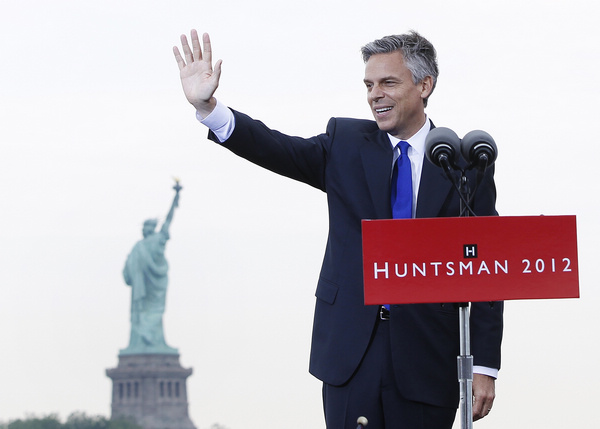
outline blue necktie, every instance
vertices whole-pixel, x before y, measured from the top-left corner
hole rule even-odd
[[[412,174],[410,160],[408,156],[408,151],[409,143],[405,141],[400,141],[397,145],[400,149],[400,155],[395,163],[392,176],[391,187],[391,198],[392,214],[394,219],[412,218],[412,206],[413,202],[412,191]],[[386,310],[390,311],[390,304],[383,305]]]
[[[409,143],[405,141],[400,141],[397,145],[400,149],[400,155],[395,164],[391,184],[391,200],[393,219],[403,218],[412,218],[412,206],[413,202],[412,189],[412,176],[410,160],[408,154]]]

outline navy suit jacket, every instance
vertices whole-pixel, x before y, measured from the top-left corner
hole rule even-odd
[[[393,152],[388,135],[379,129],[374,121],[333,118],[328,123],[326,133],[310,138],[292,137],[273,130],[243,114],[234,111],[236,125],[233,134],[223,145],[238,155],[279,174],[304,182],[327,193],[329,213],[329,232],[325,254],[316,291],[316,300],[309,372],[327,384],[342,385],[349,380],[361,362],[373,333],[380,307],[364,305],[362,255],[361,219],[391,219],[390,186]],[[456,407],[459,399],[456,358],[459,353],[459,317],[456,305],[440,304],[395,305],[391,309],[390,323],[392,352],[397,383],[402,395],[408,399],[440,406]],[[503,318],[503,302],[471,304],[471,351],[475,364],[499,369]],[[425,160],[423,166],[416,212],[417,217],[459,216],[459,197],[442,170]],[[474,197],[474,210],[479,215],[496,215],[493,169],[489,168]],[[210,133],[210,139],[218,140]]]

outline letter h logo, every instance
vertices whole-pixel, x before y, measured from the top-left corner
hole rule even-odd
[[[477,258],[478,256],[477,248],[477,244],[467,244],[463,245],[463,257],[468,259]]]

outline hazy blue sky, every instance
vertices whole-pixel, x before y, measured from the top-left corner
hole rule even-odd
[[[120,276],[127,255],[140,236],[143,219],[166,216],[172,197],[172,176],[180,177],[184,188],[166,252],[171,267],[165,324],[167,343],[180,349],[182,366],[195,369],[188,382],[191,419],[202,429],[217,421],[231,429],[323,428],[320,383],[307,373],[315,287],[327,235],[325,195],[319,191],[259,169],[206,140],[206,133],[183,96],[171,48],[192,28],[211,33],[215,56],[224,60],[218,99],[285,132],[306,137],[322,132],[330,116],[369,117],[359,47],[377,37],[416,29],[438,48],[441,75],[427,110],[436,125],[451,127],[461,136],[475,128],[492,133],[499,147],[497,166],[498,209],[502,215],[577,215],[578,226],[581,300],[507,302],[503,361],[493,413],[475,427],[482,429],[591,427],[597,420],[600,303],[598,254],[599,226],[598,143],[594,133],[600,89],[596,75],[600,65],[597,7],[591,1],[449,1],[407,2],[370,0],[226,1],[2,0],[0,10],[0,218],[4,230],[0,235],[0,420],[57,412],[63,418],[73,411],[110,415],[111,385],[104,369],[116,366],[118,351],[128,343],[130,292]]]

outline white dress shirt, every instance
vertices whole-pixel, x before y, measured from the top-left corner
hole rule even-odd
[[[425,143],[426,137],[430,129],[430,122],[427,116],[424,124],[419,131],[407,140],[410,146],[408,152],[408,156],[411,164],[412,182],[412,194],[413,198],[412,211],[412,217],[415,218],[421,174],[423,166],[425,150]],[[400,155],[400,151],[398,147],[396,147],[400,139],[388,134],[392,148],[394,151],[393,163],[397,160]]]

